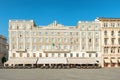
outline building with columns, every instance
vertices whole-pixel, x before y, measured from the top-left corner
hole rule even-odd
[[[120,19],[112,18],[96,18],[95,21],[78,21],[77,25],[75,26],[65,26],[61,24],[58,24],[56,20],[52,23],[46,26],[37,26],[33,20],[9,20],[9,58],[7,62],[6,61],[5,66],[11,66],[13,67],[18,66],[22,66],[43,67],[45,66],[50,67],[66,67],[77,68],[90,67],[88,68],[97,67],[119,67],[120,65],[120,54],[119,56],[120,48],[120,38],[119,40],[120,32]]]

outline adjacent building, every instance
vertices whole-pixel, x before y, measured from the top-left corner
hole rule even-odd
[[[119,40],[120,32],[120,19],[108,18],[98,18],[94,20],[96,21],[79,21],[76,26],[65,26],[61,24],[58,24],[56,20],[53,23],[46,26],[37,26],[32,19],[27,21],[25,20],[9,20],[9,58],[8,60],[5,64],[5,66],[19,66],[17,65],[27,66],[29,65],[33,67],[37,67],[46,66],[51,67],[58,66],[63,67],[61,66],[78,67],[82,67],[83,65],[92,66],[96,65],[100,67],[119,67],[120,65],[120,54],[119,56],[120,48],[120,38]]]
[[[101,18],[99,19],[101,26],[102,40],[101,45],[102,43],[102,47],[101,47],[103,55],[103,60],[102,58],[103,62],[103,67],[120,67],[120,19],[118,18]]]
[[[6,37],[5,37],[1,35],[0,36],[0,64],[2,64],[2,58],[5,57],[7,58],[8,54],[8,49],[6,48],[7,42],[7,41]]]

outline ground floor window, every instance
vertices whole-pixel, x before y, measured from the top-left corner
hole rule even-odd
[[[42,53],[41,54],[40,52],[39,57],[42,57]]]
[[[31,54],[27,53],[27,57],[30,57],[30,55]]]
[[[16,53],[13,53],[13,57],[16,57]]]
[[[33,57],[36,57],[36,53],[33,53]]]
[[[20,53],[20,57],[23,57],[23,53]]]

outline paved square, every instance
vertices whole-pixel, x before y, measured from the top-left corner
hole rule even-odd
[[[0,69],[0,80],[120,80],[120,68],[107,68],[105,69]]]

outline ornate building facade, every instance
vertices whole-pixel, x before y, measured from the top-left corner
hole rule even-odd
[[[103,62],[103,66],[106,67],[120,67],[120,19],[118,18],[100,18],[99,20],[101,24],[102,39],[102,46],[103,60],[102,58]]]
[[[59,24],[55,21],[47,26],[36,26],[33,20],[25,21],[27,20],[9,20],[9,60],[4,64],[7,65],[12,66],[21,65],[25,66],[28,65],[40,67],[43,66],[54,66],[56,65],[74,67],[82,67],[82,65],[96,65],[100,67],[118,67],[119,65],[119,51],[120,53],[119,44],[119,30],[120,28],[117,26],[120,26],[120,19],[99,18],[98,18],[91,22],[89,21],[79,21],[77,25],[78,26],[65,26],[61,24]]]

